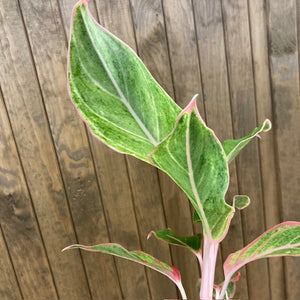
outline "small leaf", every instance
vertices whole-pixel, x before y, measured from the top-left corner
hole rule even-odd
[[[253,138],[257,136],[259,137],[259,133],[264,132],[266,132],[270,130],[272,126],[270,120],[266,119],[260,126],[256,128],[248,135],[240,139],[236,140],[234,140],[230,139],[223,142],[223,147],[227,157],[227,162],[230,163],[239,153]]]
[[[130,154],[148,162],[147,156],[161,140],[167,136],[173,128],[177,117],[181,110],[153,78],[142,62],[133,51],[133,50],[97,23],[88,10],[87,1],[81,0],[75,6],[73,12],[71,35],[69,46],[68,65],[68,80],[71,97],[83,120],[87,123],[93,134],[115,150],[124,153]]]
[[[207,127],[199,115],[194,97],[189,105],[179,115],[174,129],[155,149],[153,153],[149,157],[153,164],[168,174],[183,190],[187,195],[200,218],[204,229],[204,233],[207,237],[216,241],[223,239],[234,211],[234,208],[227,204],[224,199],[225,194],[227,190],[229,181],[228,168],[224,151],[219,141],[212,130]]]
[[[167,264],[158,260],[152,256],[141,251],[129,251],[120,245],[113,243],[105,243],[93,246],[88,246],[76,244],[66,247],[62,251],[79,248],[80,249],[93,252],[99,252],[109,254],[136,262],[151,268],[161,273],[166,276],[174,282],[177,286],[181,284],[181,278],[179,270],[175,267]]]
[[[226,290],[225,295],[226,298],[224,299],[233,299],[231,298],[235,295],[236,289],[236,282],[239,280],[240,276],[240,272],[235,272],[231,278]],[[220,283],[222,284],[214,285],[214,292],[213,294],[216,299],[220,299],[219,298],[224,282]]]
[[[236,289],[236,282],[239,280],[240,276],[240,272],[236,272],[231,278],[225,293],[225,299],[232,299],[233,295],[234,296]],[[213,287],[213,295],[214,299],[221,299],[219,298],[224,282],[221,282],[223,283],[216,285],[216,283]],[[201,285],[201,280],[200,278],[197,282],[196,289],[197,287],[197,292],[200,293]]]
[[[242,249],[236,252],[229,255],[224,264],[224,269],[225,277],[235,272],[243,266],[248,263],[255,260],[262,258],[272,257],[279,256],[300,256],[300,222],[285,222],[275,226],[267,231],[256,239],[251,243]]]
[[[165,230],[155,231],[151,231],[149,235],[148,234],[148,238],[153,234],[156,238],[172,244],[185,247],[189,249],[193,252],[199,252],[201,248],[201,242],[202,236],[201,234],[197,234],[193,236],[183,237],[176,234],[173,231],[169,229],[163,229]]]
[[[247,207],[250,203],[250,198],[248,196],[244,195],[236,195],[235,197],[234,195],[232,206],[240,210],[241,210]]]

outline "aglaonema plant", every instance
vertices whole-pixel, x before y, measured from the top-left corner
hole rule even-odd
[[[238,270],[247,263],[262,258],[291,255],[296,256],[300,255],[300,222],[284,222],[268,230],[244,248],[229,255],[224,264],[224,281],[219,284],[214,284],[214,277],[217,253],[219,245],[226,235],[232,218],[236,209],[242,209],[249,205],[250,201],[246,195],[236,195],[230,204],[224,201],[229,182],[228,165],[249,142],[263,132],[270,130],[271,122],[267,119],[247,136],[237,140],[226,140],[222,144],[211,129],[206,126],[197,109],[195,96],[183,110],[174,102],[153,78],[145,66],[132,49],[96,22],[88,10],[87,1],[81,0],[75,6],[73,12],[68,60],[68,79],[70,95],[80,115],[94,135],[113,149],[119,152],[131,155],[153,165],[168,174],[186,194],[195,209],[194,222],[202,222],[203,233],[188,237],[182,237],[168,229],[150,232],[149,237],[153,235],[158,239],[179,246],[185,247],[195,254],[201,269],[201,279],[195,278],[195,285],[198,289],[200,299],[232,299],[240,275]],[[68,246],[64,250],[78,248],[89,251],[107,253],[143,264],[169,277],[177,286],[183,299],[187,299],[181,280],[180,271],[175,267],[167,264],[141,251],[128,251],[120,245],[112,243],[106,243],[93,246],[75,245]]]

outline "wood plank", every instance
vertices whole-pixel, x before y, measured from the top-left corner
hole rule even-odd
[[[227,75],[227,69],[225,48],[224,41],[224,30],[222,20],[221,1],[208,1],[194,1],[195,22],[197,33],[198,48],[201,65],[204,99],[208,126],[212,128],[221,141],[233,137],[230,96],[229,91],[229,85]],[[243,247],[243,236],[240,212],[237,211],[231,223],[227,237],[222,243],[222,255],[224,260],[231,253]],[[239,189],[237,181],[236,166],[235,162],[232,162],[229,167],[230,175],[230,182],[229,189],[226,196],[226,200],[230,201],[234,195],[239,194]],[[246,273],[243,268],[241,271],[241,277],[237,287],[236,298],[247,299],[248,295],[246,277]]]
[[[9,255],[8,248],[5,241],[1,227],[0,228],[0,266],[1,270],[0,275],[0,295],[1,299],[6,300],[18,300],[23,298],[22,295],[15,273],[14,268],[12,264],[11,259]]]
[[[141,248],[139,240],[137,224],[135,220],[135,212],[132,202],[132,198],[128,176],[128,173],[124,156],[114,152],[103,144],[90,135],[89,137],[93,151],[98,180],[101,187],[101,193],[105,211],[109,231],[112,241],[119,243],[132,250]],[[122,291],[122,298],[135,299],[150,297],[146,274],[144,268],[133,263],[121,259],[117,259],[116,263]],[[60,6],[67,36],[69,35],[70,12],[73,6],[74,1],[65,0],[60,2]],[[108,16],[109,10],[104,6],[108,3],[101,1],[98,5],[98,9],[100,13],[101,22],[109,28],[114,24]],[[122,26],[119,25],[120,30],[130,25],[132,30],[132,25],[126,15],[122,13],[120,19]],[[97,11],[95,6],[95,2],[89,2],[89,8],[94,16],[97,17]],[[123,6],[120,12],[123,12]],[[124,4],[124,1],[119,4]]]
[[[225,29],[225,39],[227,54],[229,76],[234,137],[238,138],[246,135],[257,126],[252,61],[248,14],[247,4],[246,0],[237,2],[229,0],[222,1],[223,7],[223,18]],[[241,193],[249,195],[252,200],[251,204],[242,215],[244,238],[245,244],[249,243],[265,230],[264,211],[262,192],[258,145],[256,139],[244,149],[237,159],[237,163],[238,181]],[[269,286],[268,265],[266,260],[251,263],[247,267],[248,294],[250,299],[254,299],[258,298],[262,295],[269,300]]]
[[[34,70],[26,36],[22,22],[22,17],[16,0],[8,2],[1,2],[1,13],[4,17],[4,25],[0,27],[5,32],[1,35],[6,37],[1,44],[2,61],[1,84],[8,112],[28,185],[49,258],[58,292],[60,298],[89,299],[90,295],[84,271],[79,253],[74,251],[60,255],[60,250],[65,246],[75,242],[76,240],[59,168],[57,162],[50,132]],[[44,21],[35,16],[31,18],[42,25]],[[50,60],[48,55],[45,61]],[[43,31],[39,31],[40,36]],[[30,298],[35,298],[33,294]]]
[[[268,53],[268,40],[265,1],[261,0],[253,0],[249,2],[249,11],[252,49],[253,57],[255,91],[258,123],[262,123],[268,117],[274,124],[274,120],[272,112],[272,104],[270,80]],[[281,222],[281,217],[280,210],[281,204],[277,186],[279,186],[278,173],[273,171],[277,168],[276,164],[275,149],[274,130],[263,136],[263,141],[259,143],[260,149],[261,165],[262,179],[263,195],[265,210],[265,215],[266,227],[270,228]],[[278,300],[285,299],[284,288],[284,271],[282,258],[269,259],[270,289],[270,293],[271,299]]]
[[[269,32],[271,75],[272,92],[275,117],[275,127],[278,156],[280,187],[282,206],[282,215],[283,221],[290,220],[299,220],[299,198],[300,188],[299,181],[300,157],[299,146],[300,138],[299,134],[300,114],[299,101],[300,103],[299,90],[299,69],[297,41],[296,1],[289,0],[285,1],[276,1],[268,1]],[[299,282],[300,280],[300,274],[299,261],[294,258],[285,258],[286,291],[286,295],[285,299],[296,299],[300,292]]]
[[[71,102],[67,91],[66,72],[66,57],[67,53],[64,29],[61,22],[58,6],[46,0],[41,7],[33,1],[27,1],[22,4],[22,9],[32,48],[34,59],[38,74],[50,126],[59,162],[74,223],[76,234],[79,242],[85,244],[95,244],[109,241],[106,223],[96,178],[88,140],[85,128]],[[93,297],[100,298],[103,294],[103,290],[113,298],[121,297],[120,288],[113,258],[108,256],[93,257],[90,253],[82,252],[91,292]],[[39,16],[40,23],[36,21],[35,13]],[[51,56],[51,60],[46,58]]]
[[[22,291],[24,297],[34,299],[55,299],[57,295],[53,281],[51,270],[48,264],[47,255],[45,251],[31,202],[26,185],[10,125],[2,97],[0,93],[0,126],[2,129],[0,132],[0,191],[1,189],[0,213],[1,227],[5,235],[5,239],[16,271],[16,275],[20,284]],[[19,297],[18,286],[15,291],[12,291],[11,297]],[[8,293],[11,288],[7,285],[5,294],[8,298]],[[23,260],[26,256],[26,261]]]

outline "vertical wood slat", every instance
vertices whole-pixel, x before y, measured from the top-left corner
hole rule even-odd
[[[300,156],[299,145],[300,139],[299,130],[300,118],[299,71],[297,33],[296,6],[296,1],[289,0],[284,2],[275,0],[276,1],[268,1],[269,35],[270,50],[269,51],[270,58],[271,80],[274,112],[275,116],[275,127],[278,165],[279,169],[280,188],[282,205],[282,217],[284,221],[289,220],[299,220],[299,201],[300,187],[299,182]],[[298,297],[300,292],[299,282],[300,280],[300,273],[299,262],[294,258],[285,258],[286,292],[286,299],[294,299]]]
[[[21,5],[39,79],[49,123],[53,138],[67,195],[75,228],[75,233],[80,243],[89,244],[95,244],[101,239],[104,243],[109,241],[104,215],[87,138],[85,127],[77,117],[77,113],[70,102],[66,87],[66,42],[63,28],[61,24],[58,6],[50,1],[45,2],[41,5],[31,1],[21,2]],[[93,297],[100,297],[101,293],[100,289],[108,289],[113,297],[120,297],[119,285],[113,259],[106,256],[101,256],[96,263],[92,256],[87,253],[82,253],[89,286]],[[70,256],[69,252],[61,255]],[[105,262],[107,267],[102,267]],[[51,60],[46,59],[51,56]]]
[[[13,266],[9,255],[8,248],[4,239],[3,233],[1,227],[0,228],[0,266],[1,270],[0,277],[0,295],[1,299],[6,300],[18,300],[23,298],[15,273],[14,266]]]
[[[25,32],[23,27],[22,18],[17,1],[5,2],[1,1],[1,13],[4,17],[1,29],[5,30],[6,43],[2,45],[2,61],[1,84],[6,105],[28,185],[49,258],[59,296],[63,298],[71,297],[75,299],[90,298],[84,271],[82,267],[78,253],[74,252],[67,255],[57,254],[64,246],[76,241],[63,186],[49,129],[37,81]],[[46,288],[45,296],[52,291]],[[32,288],[35,284],[30,282],[28,287]],[[31,298],[35,298],[34,293]],[[20,272],[24,271],[21,267]]]
[[[24,5],[34,8],[35,16],[50,14],[41,21],[52,25],[42,32],[52,39],[52,43],[59,43],[57,47],[51,46],[45,61],[53,59],[43,67],[39,46],[43,52],[46,44],[37,40],[41,29],[27,11],[25,15],[25,22],[32,48],[38,48],[33,53],[40,82],[46,78],[51,82],[41,85],[60,169],[58,166],[42,105],[38,86],[23,79],[30,77],[17,68],[21,65],[30,70],[30,53],[26,49],[27,41],[22,29],[16,30],[18,38],[12,39],[13,32],[3,32],[1,40],[1,60],[8,60],[4,65],[5,75],[0,77],[8,110],[28,185],[45,240],[50,262],[59,293],[70,282],[79,282],[88,291],[84,273],[79,256],[71,251],[63,261],[72,266],[72,278],[61,280],[59,264],[63,263],[58,250],[75,240],[76,234],[80,242],[95,243],[109,240],[109,235],[114,242],[120,242],[132,249],[141,247],[164,260],[170,259],[167,246],[160,257],[161,244],[153,239],[146,242],[144,238],[149,229],[160,229],[152,226],[168,226],[182,234],[190,233],[189,211],[186,205],[175,202],[187,200],[164,174],[159,173],[159,180],[155,171],[150,167],[112,152],[89,135],[102,197],[99,195],[94,168],[84,127],[80,125],[64,90],[65,80],[65,40],[57,6],[59,2],[66,32],[69,26],[70,11],[76,0],[49,1],[40,4],[21,1],[24,14]],[[255,142],[243,151],[255,154],[255,160],[261,155],[261,165],[253,165],[250,174],[244,174],[244,161],[250,154],[243,153],[238,161],[239,186],[243,192],[251,196],[252,203],[242,216],[246,243],[263,231],[263,222],[255,220],[257,226],[248,227],[249,221],[253,221],[250,210],[263,209],[263,198],[265,209],[265,223],[268,228],[279,222],[281,212],[283,220],[300,219],[296,208],[298,158],[297,153],[297,132],[299,109],[299,52],[283,52],[280,56],[272,47],[288,38],[297,46],[297,27],[300,23],[296,16],[298,1],[269,1],[266,11],[261,0],[243,1],[238,2],[223,0],[230,92],[227,87],[226,63],[218,1],[193,1],[207,122],[222,139],[231,137],[230,96],[235,137],[242,136],[267,117],[273,119],[275,134],[267,133],[257,147]],[[190,1],[181,1],[180,5],[167,0],[149,2],[132,0],[132,12],[140,55],[155,77],[173,97],[173,87],[177,100],[181,101],[197,84],[192,80],[180,86],[180,66],[186,66],[186,79],[195,67],[190,65],[195,40],[180,50],[181,45],[192,38],[190,24]],[[117,271],[110,257],[100,255],[96,258],[89,253],[82,253],[84,265],[92,296],[101,299],[104,290],[115,299],[126,296],[149,298],[148,283],[152,296],[166,296],[166,287],[160,287],[158,292],[153,290],[156,283],[165,284],[159,275],[149,275],[148,281],[143,268],[117,259]],[[298,261],[289,258],[285,260],[287,284],[284,298],[280,259],[269,260],[270,286],[264,282],[270,290],[270,294],[261,289],[251,274],[255,264],[248,268],[249,299],[256,298],[259,289],[265,299],[294,299],[299,293],[297,286],[299,280]],[[129,1],[99,1],[97,6],[101,22],[134,48],[135,44]],[[44,132],[45,141],[36,145],[33,133],[26,137],[37,150],[30,156],[31,147],[24,140],[19,119],[26,110],[26,106],[34,108],[24,119],[29,120],[31,115],[40,132]],[[240,248],[243,239],[239,219],[235,217],[222,249],[223,259],[229,253]],[[36,287],[52,296],[42,295],[44,299],[55,299],[55,291],[45,254],[41,254],[39,259],[28,268],[36,267],[37,274],[31,269],[33,278],[41,281],[39,266],[45,265],[52,287],[46,291],[41,285]],[[29,276],[23,276],[22,255],[16,255],[14,243],[7,238],[7,243],[17,276],[30,281]],[[189,255],[180,249],[171,252],[173,263],[186,264],[190,259],[181,260],[180,255]],[[268,12],[270,68],[272,95],[270,91],[265,12]],[[16,27],[22,19],[15,9],[15,16],[8,18],[5,11],[4,23]],[[230,197],[238,191],[234,164],[232,164]],[[238,283],[238,296],[242,299],[247,299],[247,288],[245,280]],[[57,182],[62,192],[45,188],[47,171],[53,183]],[[57,207],[66,213],[67,219],[60,219],[59,214],[51,214],[54,201],[50,199],[54,195]],[[22,184],[26,195],[22,203],[34,218],[26,185]],[[25,64],[14,51],[18,42],[29,59]],[[244,123],[236,117],[236,111],[243,112],[243,107],[252,117]],[[17,236],[12,232],[18,228],[14,225],[3,227],[5,237]],[[42,178],[34,177],[29,170],[37,173],[42,160],[47,169],[41,172]],[[65,184],[75,229],[72,224],[63,190]],[[63,290],[63,295],[80,299],[82,295],[75,295],[78,291]],[[36,237],[36,245],[44,252],[38,229],[34,229]],[[260,181],[259,169],[261,173],[262,192],[250,190],[250,186],[255,188]],[[116,280],[112,284],[109,278],[117,278],[118,273],[122,287],[122,297]],[[58,241],[61,234],[60,221],[69,235]],[[275,199],[279,190],[282,200],[282,213]],[[99,263],[106,274],[98,274],[93,267]],[[162,212],[156,223],[151,220],[156,217],[154,206]],[[25,289],[33,300],[33,286],[29,284]],[[38,199],[42,192],[45,196],[47,205],[42,205]],[[249,102],[235,94],[242,90]],[[183,225],[174,223],[179,219],[188,221]],[[143,175],[150,178],[146,183],[139,179]],[[46,76],[46,72],[57,74],[57,78]],[[53,225],[60,230],[55,236],[52,229]],[[176,33],[176,26],[183,26],[181,33]],[[8,68],[12,66],[18,69],[18,75]],[[185,51],[190,53],[185,60],[181,55]],[[279,171],[279,183],[274,171],[277,167]],[[17,102],[12,96],[12,90],[16,90]],[[57,250],[50,249],[55,243],[60,245]],[[94,0],[89,5],[95,14]],[[189,283],[187,290],[192,292],[193,284]],[[22,230],[17,234],[24,238],[23,228],[19,226]],[[243,71],[240,61],[247,62]],[[21,105],[20,90],[25,103]],[[291,119],[288,123],[285,117],[288,113]],[[258,265],[266,265],[266,261],[259,261]],[[152,209],[145,214],[146,205]],[[172,66],[168,63],[168,49]],[[172,216],[176,210],[180,210],[176,217]],[[246,26],[249,13],[250,27]],[[31,78],[36,82],[33,70]],[[56,112],[62,102],[63,108]],[[173,84],[171,80],[170,66],[172,71]],[[148,219],[142,224],[144,215]],[[256,174],[250,182],[251,174]],[[168,48],[166,39],[165,30],[168,38]],[[258,271],[263,278],[265,273]],[[55,102],[56,96],[61,102]],[[32,178],[39,180],[36,184]]]
[[[231,107],[227,74],[227,68],[224,38],[224,32],[221,5],[221,1],[208,1],[193,1],[197,34],[199,54],[203,87],[204,100],[208,126],[212,127],[221,141],[233,137],[232,124]],[[244,246],[240,212],[237,211],[231,223],[228,235],[222,243],[222,252],[224,260],[231,253]],[[226,201],[231,201],[234,195],[239,193],[238,188],[235,161],[229,165],[230,177],[230,183],[228,192],[226,196]],[[237,291],[236,297],[247,300],[248,296],[245,269],[242,269]]]
[[[275,125],[272,110],[272,103],[270,83],[268,52],[268,47],[266,11],[265,2],[261,0],[248,1],[253,57],[254,77],[256,98],[257,116],[259,125],[267,118],[271,119],[273,125]],[[262,179],[263,195],[265,210],[265,220],[267,229],[268,229],[281,222],[280,209],[280,201],[278,193],[278,189],[273,187],[279,186],[276,169],[274,130],[263,136],[263,142],[259,143],[260,149],[261,165]],[[270,291],[270,299],[277,300],[285,299],[284,288],[284,274],[282,258],[269,259]]]
[[[3,233],[3,242],[6,241],[12,262],[15,268],[17,278],[20,284],[23,296],[27,298],[37,299],[41,297],[47,299],[56,298],[56,292],[51,272],[46,254],[30,199],[15,143],[2,97],[2,95],[0,95],[0,133],[0,159],[1,163],[0,176],[1,197],[0,206],[0,220]],[[10,286],[4,286],[3,289],[11,289]],[[16,297],[18,290],[18,286],[15,292]],[[5,274],[5,266],[3,269]],[[26,261],[23,260],[26,256]]]
[[[246,135],[257,126],[256,115],[254,83],[253,76],[252,61],[249,26],[247,0],[239,1],[239,2],[227,0],[222,1],[226,40],[226,45],[230,85],[232,114],[234,137],[238,138]],[[237,163],[238,181],[241,193],[249,195],[252,201],[246,212],[242,212],[242,216],[244,237],[245,244],[249,243],[257,237],[258,233],[263,233],[265,230],[264,214],[259,157],[257,141],[255,140],[248,145],[241,153],[237,159]],[[253,262],[247,266],[247,276],[249,299],[255,299],[263,295],[269,300],[269,281],[267,261],[263,261]]]

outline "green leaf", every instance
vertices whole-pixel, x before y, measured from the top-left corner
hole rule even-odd
[[[224,270],[225,276],[228,276],[236,271],[246,264],[252,261],[262,258],[272,257],[279,256],[300,256],[300,222],[285,222],[275,226],[267,231],[256,239],[251,243],[242,249],[236,252],[229,255],[224,264]]]
[[[152,256],[141,251],[129,251],[120,245],[113,243],[104,243],[98,245],[92,246],[88,246],[76,244],[71,245],[63,249],[62,251],[79,248],[80,249],[93,252],[99,252],[112,255],[130,260],[151,268],[161,273],[166,276],[173,281],[176,285],[181,284],[181,278],[179,270],[175,267],[167,264],[158,260]]]
[[[171,230],[169,229],[163,229],[165,230],[155,231],[151,231],[149,235],[148,234],[148,238],[153,234],[157,239],[176,245],[185,247],[189,249],[194,253],[196,253],[200,252],[201,246],[202,235],[201,234],[197,234],[193,236],[191,236],[183,237],[176,234]]]
[[[240,276],[240,272],[235,272],[231,278],[226,290],[225,295],[226,298],[224,299],[232,299],[233,295],[234,296],[236,289],[236,282],[239,280]],[[224,282],[220,283],[222,284],[214,285],[214,289],[213,294],[216,299],[219,299],[220,293],[224,284]]]
[[[236,195],[235,197],[234,195],[232,206],[240,210],[241,210],[247,207],[250,203],[250,198],[248,196],[244,195]]]
[[[240,139],[236,140],[234,140],[230,139],[223,142],[223,147],[226,154],[227,160],[229,164],[239,153],[253,138],[257,136],[259,137],[259,133],[264,132],[266,132],[270,130],[272,126],[270,120],[266,119],[260,126],[256,128],[248,135]]]
[[[235,197],[234,195],[233,201],[229,204],[232,206],[237,209],[241,210],[247,207],[250,203],[250,199],[248,196],[244,195],[236,195]],[[198,223],[196,222],[201,222],[201,220],[196,211],[194,211],[193,218],[193,222]]]
[[[182,112],[179,116],[176,122],[176,126],[169,136],[160,143],[149,157],[152,163],[164,171],[184,190],[202,221],[204,232],[208,238],[215,240],[221,240],[226,232],[234,211],[234,208],[224,202],[224,197],[228,187],[229,178],[226,157],[222,147],[219,141],[211,130],[205,125],[200,116],[196,106],[195,97],[191,102]]]
[[[173,128],[177,117],[181,110],[153,78],[142,62],[133,51],[133,50],[96,22],[89,12],[86,1],[81,1],[75,5],[73,12],[71,36],[69,45],[68,68],[68,80],[71,97],[83,120],[87,123],[93,134],[115,150],[124,153],[130,154],[148,162],[147,156],[161,140],[167,136]]]
[[[224,299],[232,299],[233,295],[234,296],[236,289],[236,283],[239,279],[240,277],[240,273],[238,272],[236,272],[231,278],[226,290],[225,294],[226,298]],[[223,286],[224,284],[224,282],[220,283],[222,284],[214,285],[213,288],[213,293],[214,299],[220,299],[219,297]],[[201,287],[201,280],[200,278],[197,282],[196,289],[197,287],[197,292],[200,293]]]

